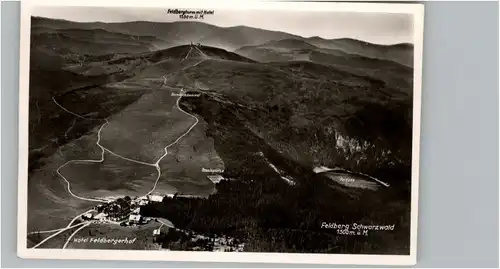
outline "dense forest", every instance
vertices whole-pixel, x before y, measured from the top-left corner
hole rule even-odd
[[[349,188],[336,183],[327,177],[313,172],[308,166],[285,157],[263,140],[241,124],[244,112],[236,112],[236,108],[200,98],[183,103],[184,109],[193,111],[204,118],[209,124],[207,135],[215,138],[215,146],[219,155],[223,158],[226,168],[222,176],[227,179],[216,184],[217,192],[207,198],[165,197],[161,203],[153,203],[141,208],[141,215],[167,218],[179,229],[192,231],[209,236],[222,235],[235,237],[245,242],[245,251],[260,252],[307,252],[314,253],[409,254],[409,223],[410,217],[409,194],[410,168],[404,165],[393,167],[381,164],[371,159],[369,173],[374,174],[383,174],[385,179],[393,184],[391,188],[382,188],[376,191]],[[394,231],[371,231],[368,236],[341,235],[334,229],[320,228],[323,222],[340,224],[395,225]],[[268,165],[267,160],[292,177],[297,184],[291,185],[285,181]],[[392,133],[399,126],[380,126]],[[218,108],[209,107],[217,104]]]
[[[407,239],[409,224],[401,221],[409,219],[407,207],[403,204],[385,204],[392,208],[388,213],[383,201],[374,201],[361,207],[349,206],[350,203],[357,203],[339,195],[335,197],[329,188],[318,188],[317,182],[312,181],[311,185],[301,185],[297,188],[292,188],[276,179],[257,177],[262,180],[253,182],[244,180],[224,181],[217,185],[218,192],[207,199],[198,199],[177,197],[164,199],[162,203],[150,204],[140,209],[142,214],[148,216],[167,217],[179,228],[198,232],[207,235],[224,235],[236,237],[247,243],[246,251],[283,252],[365,253],[378,253],[382,252],[404,254],[408,252],[409,248]],[[337,235],[337,230],[321,228],[322,222],[377,224],[396,224],[395,231],[373,232],[368,237]]]

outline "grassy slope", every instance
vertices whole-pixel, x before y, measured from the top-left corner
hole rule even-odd
[[[208,60],[186,71],[187,76],[207,86],[206,94],[199,98],[183,99],[184,108],[202,117],[208,124],[207,135],[213,138],[217,152],[224,162],[226,169],[223,176],[239,180],[217,184],[218,192],[207,200],[197,200],[180,198],[165,200],[162,204],[144,208],[146,214],[166,216],[179,227],[205,232],[230,234],[246,238],[251,244],[248,249],[252,251],[301,251],[372,253],[408,253],[410,156],[411,150],[411,95],[409,91],[388,87],[382,82],[373,78],[356,75],[335,68],[309,63],[281,63],[276,65]],[[311,170],[317,164],[333,167],[338,166],[374,175],[390,183],[393,187],[375,192],[347,189],[324,177],[313,174]],[[352,238],[336,236],[334,232],[319,228],[322,221],[350,223],[396,224],[396,231],[391,233],[374,233],[368,238]],[[298,182],[297,187],[289,187],[256,152],[262,152],[271,162]],[[347,140],[347,145],[336,146],[339,135]]]
[[[166,22],[156,22],[140,21],[120,23],[105,23],[99,22],[85,23],[81,23],[37,17],[33,18],[33,25],[61,29],[71,28],[92,29],[100,28],[109,31],[134,35],[147,35],[156,37],[177,45],[186,44],[190,42],[201,42],[205,45],[223,48],[229,50],[233,50],[243,46],[260,44],[271,40],[298,37],[287,33],[271,31],[243,26],[230,27],[225,28],[199,22],[188,22],[184,21],[168,23]]]
[[[290,61],[308,61],[324,65],[329,65],[344,71],[361,76],[375,78],[383,81],[393,87],[397,88],[412,89],[412,68],[406,66],[393,61],[387,60],[383,57],[378,57],[371,52],[368,54],[372,58],[360,56],[361,52],[349,50],[347,48],[341,47],[324,48],[315,46],[302,40],[294,39],[283,40],[275,41],[256,46],[248,46],[240,48],[235,52],[250,58],[262,62],[278,62],[278,63]],[[407,53],[412,54],[410,48]],[[376,46],[373,44],[367,47]],[[386,48],[384,45],[380,47]]]
[[[74,116],[64,111],[53,102],[53,96],[62,106],[71,107],[72,111],[85,115],[89,113],[90,118],[104,118],[117,112],[133,102],[143,94],[144,90],[139,88],[123,90],[105,86],[109,82],[122,79],[120,77],[107,75],[86,76],[55,68],[50,69],[44,68],[36,68],[33,63],[30,73],[30,131],[38,135],[30,135],[30,170],[43,164],[37,163],[41,157],[52,155],[57,148],[66,143],[81,136],[89,130],[103,123],[101,120],[77,120],[73,126]],[[112,101],[108,106],[100,106],[100,104]],[[92,102],[85,101],[92,99]],[[42,58],[42,62],[47,61]]]
[[[411,44],[399,44],[390,46],[373,44],[357,40],[345,38],[341,39],[324,39],[316,37],[306,38],[278,31],[273,31],[243,26],[228,27],[226,28],[199,22],[188,22],[184,21],[169,23],[140,21],[121,23],[104,23],[100,22],[82,23],[36,17],[33,17],[32,24],[38,27],[46,27],[54,29],[66,29],[70,28],[91,29],[102,29],[113,32],[139,36],[142,35],[152,36],[166,41],[170,44],[177,45],[186,44],[190,42],[196,43],[200,42],[204,45],[223,48],[227,50],[234,51],[242,47],[249,46],[257,46],[266,43],[293,39],[308,43],[323,49],[331,49],[343,51],[345,53],[361,55],[367,57],[393,61],[411,67],[413,64],[413,48]]]
[[[254,248],[263,252],[273,238],[282,244],[283,250],[294,251],[310,250],[315,246],[318,251],[334,252],[356,250],[366,253],[385,251],[401,253],[407,251],[407,241],[389,236],[376,235],[369,241],[360,239],[350,240],[335,237],[332,233],[317,228],[320,221],[394,221],[400,227],[393,236],[407,237],[408,225],[407,184],[409,180],[409,139],[411,132],[411,94],[372,77],[352,74],[345,70],[306,63],[260,64],[237,55],[206,47],[202,51],[215,58],[181,72],[192,79],[182,83],[197,81],[211,91],[201,98],[184,99],[182,103],[185,109],[202,117],[208,125],[207,136],[214,138],[214,146],[226,166],[226,176],[240,179],[218,185],[218,194],[203,202],[196,200],[179,201],[174,211],[168,204],[152,211],[175,219],[174,224],[200,230],[232,232],[254,239]],[[317,164],[332,166],[336,165],[382,177],[393,184],[393,190],[375,194],[348,190],[326,178],[315,176],[310,170]],[[84,76],[60,71],[57,67],[42,69],[34,79],[40,79],[45,71],[68,76],[55,87],[37,83],[40,100],[49,102],[49,93],[67,93],[69,84],[80,79],[85,84],[98,85],[108,83],[108,76]],[[110,61],[107,64],[120,64],[124,61],[139,59],[147,65],[138,68],[152,67],[166,61],[180,60],[187,52],[185,47]],[[91,103],[97,105],[115,96],[117,101],[109,106],[120,110],[139,97],[133,94],[122,100],[123,94],[109,95],[110,91],[97,91]],[[262,151],[268,159],[299,182],[298,187],[290,188],[255,151]],[[82,95],[73,90],[68,96],[75,95],[65,101],[81,105]],[[349,145],[337,147],[338,134],[347,139]],[[346,248],[340,249],[324,238],[334,238],[335,245],[346,243]],[[118,111],[101,111],[98,117],[109,115]],[[63,130],[46,130],[47,133],[59,133]],[[45,115],[54,116],[55,111],[46,111]],[[389,149],[392,153],[388,158],[383,158]],[[135,69],[132,75],[142,74]],[[189,214],[196,211],[198,217]],[[83,113],[77,105],[76,111]]]
[[[412,95],[405,91],[387,87],[378,81],[366,77],[354,76],[346,72],[309,63],[300,66],[301,72],[291,72],[296,64],[291,62],[288,68],[276,68],[259,64],[225,63],[217,61],[207,61],[188,71],[187,75],[202,82],[212,91],[223,94],[222,101],[238,104],[234,111],[254,133],[275,145],[281,151],[286,152],[293,159],[311,165],[319,163],[332,167],[343,161],[348,168],[364,171],[370,174],[376,173],[376,168],[370,164],[362,165],[366,158],[370,159],[380,157],[380,162],[387,161],[386,165],[395,160],[409,164],[411,148],[411,105]],[[339,148],[335,146],[338,135],[348,138],[354,144]],[[386,157],[388,149],[392,152],[392,156]],[[339,150],[345,151],[338,155]],[[295,150],[298,155],[293,154]]]
[[[358,40],[347,38],[328,40],[316,37],[305,39],[309,43],[321,48],[332,49],[336,49],[344,51],[347,53],[361,55],[367,57],[393,61],[405,66],[412,67],[413,65],[413,44],[407,44],[383,45],[374,44]]]
[[[60,28],[55,25],[47,25],[38,23],[34,18],[31,33],[31,47],[42,47],[50,51],[54,51],[63,55],[67,58],[104,56],[108,54],[124,54],[146,52],[171,46],[173,45],[154,36],[147,36],[113,32],[99,28],[95,29],[91,29],[71,28],[72,24],[68,24],[66,28]]]
[[[158,250],[158,245],[154,243],[153,230],[158,228],[161,224],[154,222],[152,222],[146,225],[134,227],[123,227],[112,225],[101,224],[97,225],[93,224],[81,230],[76,237],[84,237],[89,239],[89,242],[83,243],[77,243],[73,241],[67,245],[67,249],[94,249],[117,250]],[[109,243],[96,243],[90,242],[90,239],[99,239],[104,237],[110,239],[123,239],[134,240],[132,244],[120,243],[115,244]]]

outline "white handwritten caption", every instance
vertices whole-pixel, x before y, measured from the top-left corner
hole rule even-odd
[[[112,245],[121,244],[133,244],[136,240],[138,238],[134,238],[130,239],[126,237],[121,239],[115,238],[111,238],[101,237],[97,238],[91,237],[78,237],[73,239],[74,244],[75,243],[84,243],[105,244],[114,244]]]
[[[213,10],[198,10],[178,9],[168,9],[166,14],[170,14],[179,15],[180,20],[181,19],[203,19],[208,15],[214,15],[215,11]]]
[[[321,224],[321,228],[330,229],[335,229],[338,235],[359,236],[368,236],[369,232],[378,231],[393,231],[395,227],[395,224],[389,225],[369,225],[353,223],[354,224],[342,224],[322,222]]]

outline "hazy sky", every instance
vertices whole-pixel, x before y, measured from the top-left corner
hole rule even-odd
[[[413,43],[413,20],[410,14],[388,13],[335,12],[311,11],[272,11],[240,10],[236,11],[220,10],[215,10],[214,15],[205,15],[204,19],[199,21],[223,27],[242,25],[270,30],[282,31],[304,37],[319,36],[326,39],[349,37],[379,44]],[[87,7],[37,7],[32,14],[36,16],[65,19],[73,21],[86,22],[98,21],[105,22],[147,21],[170,22],[180,20],[178,15],[166,13],[167,8],[131,8]]]

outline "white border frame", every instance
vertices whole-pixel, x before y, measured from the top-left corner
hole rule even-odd
[[[424,8],[423,4],[364,3],[286,2],[264,2],[252,0],[235,1],[221,0],[216,1],[188,0],[173,1],[149,0],[134,1],[130,0],[110,0],[106,1],[92,0],[75,0],[71,1],[63,0],[27,1],[21,3],[20,41],[19,128],[18,212],[17,251],[19,257],[34,259],[52,259],[117,260],[150,261],[173,261],[266,263],[325,264],[389,265],[415,265],[417,252],[418,187],[419,181],[419,164],[421,104],[423,32]],[[214,252],[180,251],[126,250],[53,249],[30,249],[26,248],[27,228],[27,196],[29,96],[29,63],[30,51],[31,13],[33,7],[40,6],[91,6],[152,7],[163,8],[172,7],[177,5],[183,8],[242,9],[265,9],[354,12],[408,13],[414,16],[414,49],[413,118],[411,204],[410,255],[377,255],[341,254],[263,253],[236,253]]]

